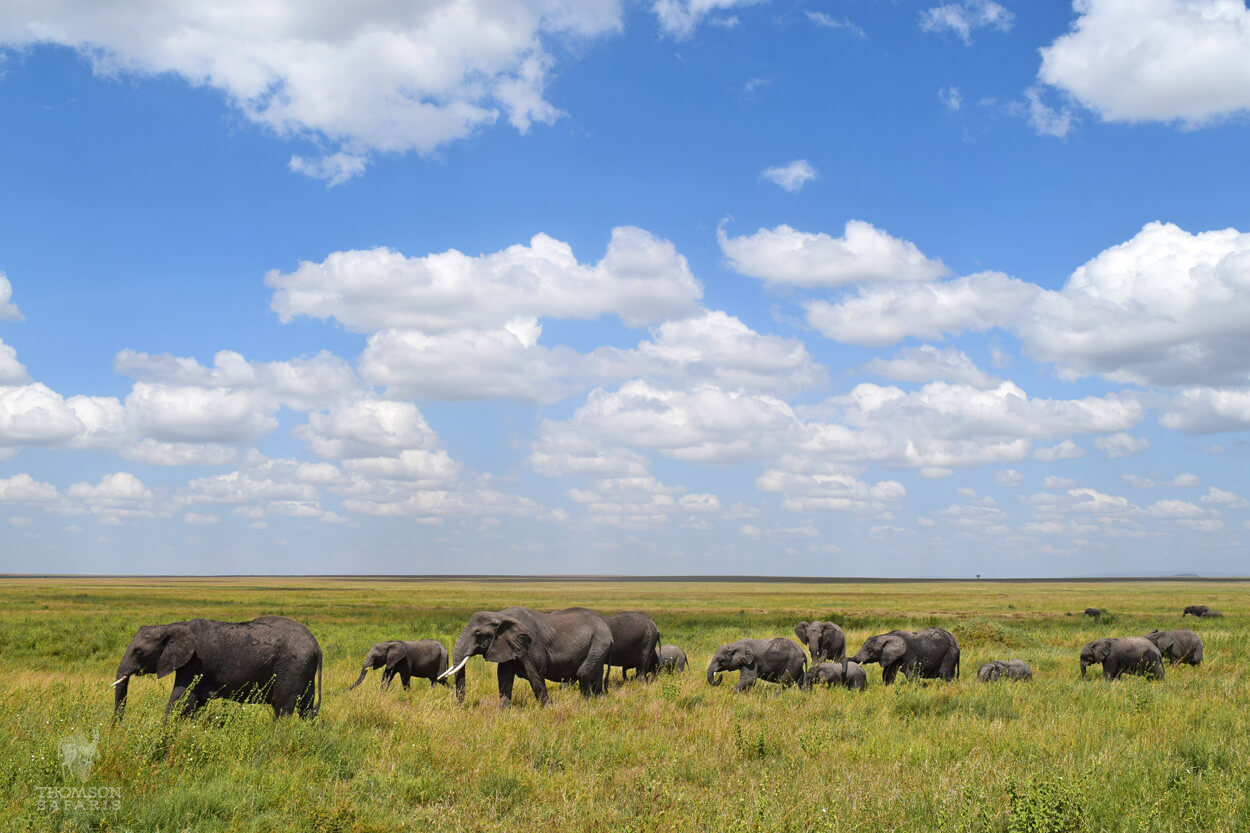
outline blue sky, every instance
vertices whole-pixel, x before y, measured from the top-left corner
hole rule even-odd
[[[165,573],[571,573],[1009,576],[1193,572],[1243,575],[1250,520],[1250,232],[1244,157],[1250,107],[1250,12],[1241,0],[1085,0],[1079,3],[737,0],[501,0],[314,10],[286,2],[170,6],[64,1],[0,4],[0,572]]]

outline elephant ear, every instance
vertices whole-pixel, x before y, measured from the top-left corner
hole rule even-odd
[[[1107,659],[1110,652],[1111,642],[1108,638],[1095,641],[1091,652],[1096,662],[1101,663]]]
[[[499,621],[495,637],[485,655],[487,661],[499,663],[519,659],[527,652],[532,639],[521,622],[511,617],[502,617]]]
[[[188,626],[179,624],[168,627],[165,632],[165,643],[157,663],[157,677],[161,678],[189,662],[195,651],[197,645],[195,636]]]
[[[880,665],[885,666],[892,665],[901,659],[906,652],[907,648],[906,642],[900,636],[888,636],[881,642],[881,648]]]
[[[756,655],[752,649],[744,646],[741,650],[740,653],[743,668],[753,667],[756,662]]]
[[[388,648],[385,655],[385,665],[388,670],[393,670],[406,656],[406,652],[403,645],[399,643],[393,643]]]
[[[807,638],[809,623],[805,621],[797,623],[794,630],[800,642],[807,644]]]

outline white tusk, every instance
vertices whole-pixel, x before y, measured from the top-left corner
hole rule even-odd
[[[469,658],[467,655],[460,663],[453,668],[451,668],[439,675],[438,679],[442,679],[458,672],[467,662]]]
[[[111,684],[111,687],[115,687],[119,684],[126,681],[128,679],[128,675],[120,678]]]

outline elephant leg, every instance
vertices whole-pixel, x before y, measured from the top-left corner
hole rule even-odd
[[[298,714],[301,719],[311,719],[315,714],[315,683],[311,681],[300,695],[297,701],[296,708]]]
[[[955,679],[955,672],[957,660],[953,654],[949,653],[943,658],[939,673],[941,677],[944,681],[950,681]]]
[[[183,684],[175,683],[165,710],[165,718],[167,719],[174,711],[175,707],[184,697],[187,693],[187,685]],[[183,702],[179,713],[182,715],[188,714],[192,708],[191,704],[194,699],[193,693]]]
[[[388,668],[383,671],[380,686],[381,690],[387,690],[389,687],[395,672]]]
[[[526,667],[526,676],[536,699],[543,706],[547,705],[549,701],[549,697],[544,677],[534,669],[530,667]]]
[[[510,667],[508,663],[500,663],[497,667],[497,676],[500,702],[500,706],[505,708],[511,705],[513,687],[515,675],[515,671]]]
[[[758,678],[755,671],[748,669],[742,669],[739,680],[735,688],[736,691],[745,691],[751,688]]]
[[[883,685],[891,685],[894,683],[898,670],[898,665],[891,665],[889,666],[883,667],[882,673],[883,679]]]
[[[405,691],[410,690],[410,682],[411,676],[405,669],[400,672],[402,686]]]

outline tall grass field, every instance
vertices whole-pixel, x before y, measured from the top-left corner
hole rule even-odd
[[[1250,822],[1250,584],[1218,582],[841,584],[266,579],[0,579],[0,829],[19,831],[393,831],[398,830],[829,831],[1247,831]],[[419,680],[380,693],[378,671],[349,693],[368,647],[381,640],[434,637],[450,648],[472,612],[511,605],[551,610],[580,604],[607,613],[637,608],[658,621],[663,641],[684,647],[692,663],[686,674],[621,684],[617,669],[608,695],[585,702],[575,690],[551,685],[551,703],[543,709],[519,680],[512,709],[498,707],[494,667],[472,658],[463,706],[449,689]],[[191,719],[162,719],[172,677],[133,679],[124,721],[112,723],[112,679],[124,649],[138,626],[201,617],[239,622],[264,614],[287,615],[310,626],[325,652],[323,705],[316,720],[274,719],[268,707],[216,701]],[[707,685],[704,669],[717,646],[744,637],[792,636],[796,621],[829,618],[844,627],[850,654],[872,633],[939,625],[955,633],[962,650],[961,679],[881,686],[880,666],[870,665],[867,691],[785,689],[762,682],[746,693]],[[1138,635],[1155,628],[1194,628],[1206,644],[1203,665],[1168,667],[1165,681],[1079,679],[1078,649],[1095,637]],[[977,683],[976,668],[990,659],[1024,658],[1036,672],[1033,682]],[[1180,619],[1182,607],[1198,602],[1226,612],[1221,619]],[[77,768],[66,764],[66,738],[74,750],[91,745]],[[1100,622],[1080,614],[1089,605],[1105,611]]]

